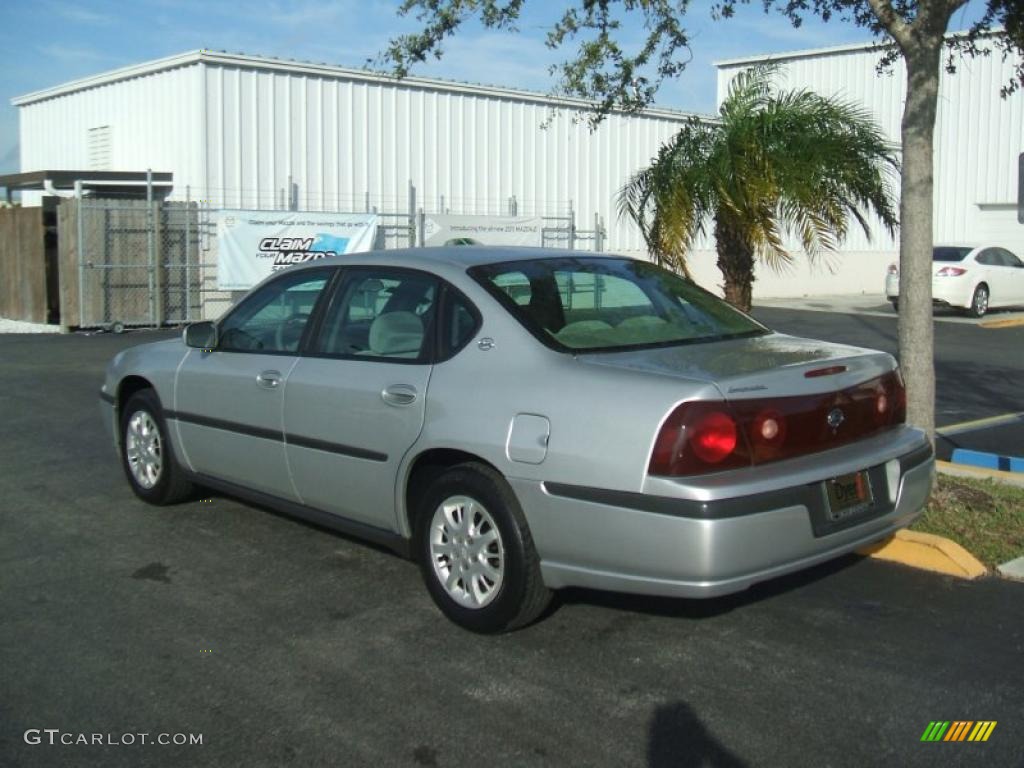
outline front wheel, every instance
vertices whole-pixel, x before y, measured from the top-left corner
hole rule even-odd
[[[168,440],[166,428],[158,398],[152,389],[137,391],[127,400],[121,414],[121,451],[122,465],[134,493],[146,502],[157,505],[165,505],[184,500],[193,492],[193,486],[175,460],[172,448]]]
[[[537,555],[524,515],[511,489],[499,473],[482,464],[466,463],[452,468],[432,482],[422,499],[417,517],[416,546],[423,577],[431,597],[446,616],[455,623],[473,632],[494,633],[511,631],[533,622],[549,604],[551,593],[543,584]]]
[[[989,292],[986,285],[982,284],[977,286],[972,297],[971,305],[967,310],[971,317],[979,318],[985,315],[989,306]]]

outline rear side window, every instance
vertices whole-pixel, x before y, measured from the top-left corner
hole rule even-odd
[[[314,348],[315,352],[326,355],[367,359],[389,359],[409,361],[423,361],[429,358],[438,287],[436,279],[423,273],[388,270],[354,269],[346,275],[340,292],[328,309]]]
[[[469,343],[476,333],[481,323],[479,312],[469,300],[450,286],[445,287],[445,315],[442,324],[440,358],[444,360],[453,356]]]
[[[975,259],[977,263],[988,266],[1001,266],[1002,262],[996,249],[986,249],[979,253]]]
[[[763,326],[691,282],[652,264],[626,259],[581,256],[520,261],[474,267],[468,271],[518,320],[543,343],[560,351],[611,351],[758,335],[769,332]],[[513,280],[521,286],[524,281],[529,287],[514,297],[508,288]],[[524,303],[520,297],[529,295]]]

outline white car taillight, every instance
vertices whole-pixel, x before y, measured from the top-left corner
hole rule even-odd
[[[948,277],[953,276],[960,276],[966,273],[967,269],[956,267],[944,267],[937,272],[936,276]]]
[[[888,266],[887,274],[892,275],[899,275],[899,268],[897,264],[893,263]]]

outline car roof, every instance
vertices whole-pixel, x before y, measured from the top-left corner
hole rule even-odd
[[[371,261],[390,266],[403,266],[419,268],[434,266],[470,268],[474,266],[507,262],[571,257],[606,258],[618,258],[623,259],[629,257],[575,250],[517,246],[467,246],[426,247],[382,250],[347,254],[315,260],[301,265],[305,267],[340,265],[357,261]]]

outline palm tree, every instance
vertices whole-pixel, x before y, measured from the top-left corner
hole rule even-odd
[[[778,270],[794,260],[784,242],[795,237],[811,260],[836,249],[845,237],[852,217],[870,238],[868,216],[872,211],[891,233],[898,224],[892,197],[898,170],[897,158],[867,112],[845,102],[803,90],[779,92],[771,82],[776,67],[764,64],[744,71],[733,80],[715,122],[693,119],[659,151],[651,166],[636,173],[619,193],[619,211],[636,221],[655,260],[687,274],[686,256],[696,239],[704,233],[709,220],[713,220],[719,267],[723,275],[726,300],[745,311],[751,308],[755,258]]]

